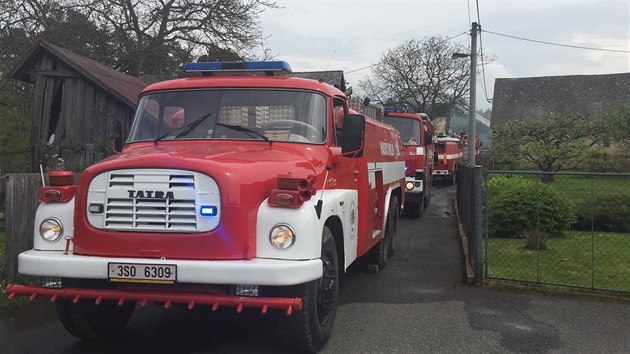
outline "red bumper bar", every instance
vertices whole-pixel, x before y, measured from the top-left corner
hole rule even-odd
[[[72,299],[75,304],[81,299],[94,299],[97,306],[104,300],[116,300],[120,306],[129,301],[138,302],[143,307],[149,302],[156,302],[163,303],[166,310],[174,303],[187,304],[190,311],[197,305],[209,305],[214,312],[221,306],[236,308],[237,313],[241,313],[244,307],[261,309],[261,314],[266,314],[269,309],[281,309],[286,311],[287,316],[302,309],[302,298],[261,297],[246,297],[233,295],[215,294],[209,294],[156,292],[136,290],[103,289],[67,288],[48,288],[9,284],[6,289],[9,299],[13,299],[17,295],[29,296],[29,301],[33,301],[38,297],[49,297],[53,303],[60,297],[66,299]]]

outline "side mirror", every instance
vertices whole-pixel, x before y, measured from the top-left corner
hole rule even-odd
[[[344,117],[343,124],[342,147],[342,155],[349,157],[360,157],[363,155],[365,134],[365,116],[357,114],[350,114],[345,116]]]
[[[117,154],[121,152],[123,147],[122,130],[122,125],[120,121],[121,120],[115,120],[113,124],[113,132],[112,149],[112,153]]]
[[[431,145],[433,142],[433,138],[432,134],[428,131],[425,131],[424,134],[424,138],[425,146]]]

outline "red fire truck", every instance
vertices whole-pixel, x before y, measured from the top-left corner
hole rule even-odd
[[[57,303],[58,315],[69,333],[81,338],[95,338],[116,335],[123,329],[138,304],[141,308],[150,302],[168,308],[175,304],[212,309],[233,308],[236,314],[250,307],[263,313],[282,311],[288,339],[301,351],[319,351],[331,334],[336,312],[340,273],[360,257],[381,268],[393,252],[398,217],[404,196],[404,160],[399,132],[393,127],[349,111],[344,93],[323,82],[301,78],[273,76],[274,71],[291,71],[286,62],[187,63],[186,72],[200,76],[152,84],[142,92],[130,134],[121,152],[84,170],[75,186],[71,172],[49,172],[49,185],[41,189],[34,231],[34,248],[19,255],[19,272],[41,278],[41,286],[8,285],[6,292],[10,296],[48,297]]]
[[[435,145],[433,177],[437,179],[445,179],[447,183],[452,185],[455,184],[457,164],[461,161],[463,161],[463,153],[464,145],[460,139],[455,137],[442,136],[438,136]]]
[[[404,208],[405,214],[415,217],[422,217],[425,208],[430,204],[433,169],[434,148],[433,137],[435,130],[430,120],[426,114],[419,114],[400,112],[395,108],[385,107],[383,119],[384,122],[393,126],[399,130],[404,147],[406,184],[405,185],[406,191]]]

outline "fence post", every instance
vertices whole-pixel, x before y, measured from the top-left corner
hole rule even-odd
[[[475,277],[474,281],[477,285],[481,284],[482,276],[482,201],[482,166],[474,166],[474,180],[473,191],[474,199],[473,201],[474,205],[473,210],[474,214],[473,219],[473,226],[474,264]]]

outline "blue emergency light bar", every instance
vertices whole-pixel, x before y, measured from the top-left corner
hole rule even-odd
[[[406,112],[406,108],[403,106],[386,106],[382,109],[386,112],[391,112],[404,113]]]
[[[184,72],[189,73],[206,73],[210,74],[214,73],[237,72],[288,72],[288,73],[292,72],[290,65],[286,62],[282,61],[256,61],[252,62],[196,62],[186,63],[184,66]]]

